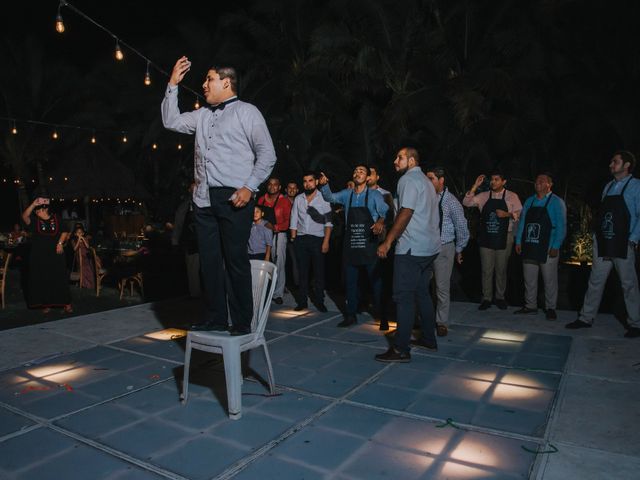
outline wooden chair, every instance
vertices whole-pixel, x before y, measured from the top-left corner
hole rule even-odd
[[[96,289],[96,296],[99,297],[102,286],[102,282],[103,278],[107,275],[108,271],[103,268],[101,260],[97,254],[95,248],[91,247],[92,256],[94,261],[94,268],[96,277],[95,281]]]
[[[6,253],[5,256],[2,268],[0,268],[0,293],[2,300],[2,309],[6,308],[5,307],[5,288],[7,279],[9,264],[10,260],[12,256],[12,253]]]
[[[143,273],[139,272],[124,278],[119,281],[120,299],[122,299],[124,291],[128,284],[130,288],[130,296],[133,296],[133,291],[134,285],[138,285],[140,292],[141,297],[144,297],[143,278]]]

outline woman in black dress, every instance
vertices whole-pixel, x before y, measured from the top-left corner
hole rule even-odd
[[[31,248],[30,253],[27,298],[29,308],[42,308],[44,313],[48,313],[51,307],[62,307],[66,313],[72,312],[70,291],[64,252],[64,245],[69,235],[68,230],[62,223],[58,215],[49,212],[49,198],[37,197],[23,213],[21,218],[31,231]]]

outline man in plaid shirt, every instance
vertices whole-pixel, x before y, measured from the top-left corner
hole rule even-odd
[[[450,303],[450,283],[454,259],[459,264],[463,262],[462,253],[469,240],[469,231],[463,208],[461,204],[445,185],[445,171],[443,167],[434,167],[427,170],[427,176],[434,186],[438,197],[439,223],[441,242],[441,250],[434,262],[434,274],[437,300],[436,313],[437,336],[446,336],[448,332],[448,322]]]

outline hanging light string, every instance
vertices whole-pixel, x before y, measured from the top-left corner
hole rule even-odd
[[[145,76],[145,86],[151,83],[149,72],[149,67],[153,67],[157,71],[169,79],[171,75],[143,54],[137,49],[117,36],[111,31],[65,0],[60,0],[56,20],[56,30],[61,34],[65,29],[61,13],[62,7],[68,8],[112,37],[116,43],[116,51],[121,53],[121,46],[125,47],[142,59],[147,63],[147,70]],[[194,94],[197,98],[205,98],[193,89],[181,83],[180,87]],[[118,61],[123,58],[118,56]]]
[[[53,131],[52,136],[56,139],[58,138],[60,129],[72,129],[90,132],[95,135],[95,132],[102,132],[112,134],[120,135],[124,138],[126,138],[126,132],[121,130],[98,129],[91,127],[85,127],[76,125],[53,123],[36,120],[26,120],[9,117],[4,117],[0,116],[0,121],[7,121],[13,125],[12,133],[17,134],[16,124],[29,124],[41,126],[52,127]]]

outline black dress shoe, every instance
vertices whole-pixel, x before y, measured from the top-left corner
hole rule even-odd
[[[437,336],[442,337],[447,336],[448,332],[448,327],[444,324],[437,324],[436,329]]]
[[[325,313],[328,311],[324,303],[317,303],[319,304],[315,304],[316,309],[320,312]]]
[[[343,321],[337,324],[337,327],[344,328],[357,324],[357,319],[356,315],[352,314],[346,314],[344,317]]]
[[[294,307],[294,311],[300,311],[305,310],[309,307],[308,306],[305,302],[304,304],[300,303]]]
[[[423,339],[425,338],[419,338],[421,339],[412,340],[410,341],[410,345],[420,348],[429,349],[427,350],[436,351],[438,350],[437,343],[434,339],[434,341],[430,341]]]
[[[375,355],[375,361],[394,363],[407,363],[411,361],[411,356],[409,352],[401,352],[397,350],[393,347],[391,347],[384,353]]]
[[[480,305],[479,304],[478,310],[486,310],[491,307],[491,302],[486,300],[483,300]]]
[[[230,335],[233,336],[238,336],[250,334],[251,332],[250,328],[244,327],[232,327],[229,331]]]
[[[381,331],[385,331],[389,330],[389,324],[387,320],[380,320],[379,329]]]
[[[635,338],[640,337],[640,328],[636,327],[629,327],[626,332],[624,336],[626,338]]]
[[[283,300],[282,297],[275,297],[274,299],[273,297],[273,302],[278,305],[282,305],[283,304]]]
[[[586,322],[584,322],[578,319],[576,319],[576,320],[565,325],[565,328],[570,329],[575,329],[590,328],[593,326],[592,325]]]
[[[228,325],[215,324],[210,322],[206,322],[204,323],[194,324],[190,326],[190,331],[228,331]]]
[[[538,309],[532,309],[527,307],[523,307],[513,312],[514,314],[525,315],[534,315],[538,313]]]
[[[555,320],[557,319],[557,315],[555,310],[553,309],[547,309],[545,312],[546,319],[549,320]]]
[[[503,299],[496,299],[495,304],[500,310],[505,310],[509,307],[508,306],[507,302]]]

